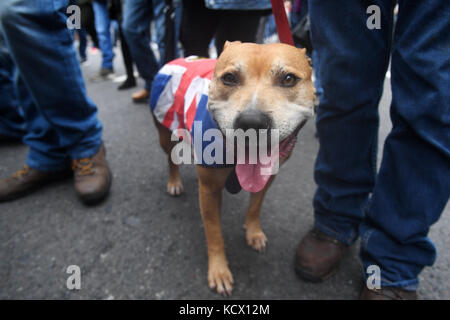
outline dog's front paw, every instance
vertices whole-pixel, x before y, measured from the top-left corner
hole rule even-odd
[[[183,187],[182,182],[179,180],[175,180],[173,181],[169,181],[167,187],[167,192],[172,196],[178,196],[182,194],[184,190]]]
[[[250,228],[247,228],[246,233],[246,237],[248,245],[254,249],[260,252],[262,252],[266,249],[267,238],[264,233],[260,228],[254,229]]]
[[[208,279],[209,287],[216,290],[220,294],[226,296],[231,295],[233,287],[234,280],[232,275],[226,263],[218,263],[216,264],[211,264],[208,271]]]

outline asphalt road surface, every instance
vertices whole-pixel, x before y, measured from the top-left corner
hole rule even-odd
[[[134,105],[129,98],[134,89],[122,92],[116,90],[118,83],[111,81],[93,83],[87,79],[99,69],[100,56],[90,54],[88,62],[82,67],[89,95],[98,106],[104,127],[104,139],[114,178],[110,198],[99,206],[86,208],[75,197],[72,180],[56,184],[16,202],[0,204],[0,299],[223,299],[207,287],[207,260],[205,239],[199,210],[196,171],[193,166],[183,166],[181,172],[186,193],[177,199],[169,196],[165,192],[167,176],[166,157],[160,149],[156,130],[152,122],[148,105]],[[358,255],[359,244],[354,245],[342,264],[338,274],[321,284],[311,284],[298,279],[293,270],[293,257],[298,241],[313,226],[312,199],[315,188],[313,177],[313,167],[318,147],[313,120],[301,131],[299,141],[290,160],[282,168],[267,196],[262,211],[262,226],[268,238],[266,253],[260,254],[247,247],[243,226],[248,195],[243,192],[237,195],[225,194],[223,202],[223,230],[230,267],[236,279],[232,299],[357,299],[362,285],[362,273]],[[439,251],[436,263],[422,272],[419,294],[422,299],[450,299],[450,212],[448,205],[439,222],[431,228],[430,236]],[[1,145],[0,150],[0,176],[4,177],[21,167],[26,157],[28,147],[21,145]],[[391,95],[387,80],[381,104],[380,148],[390,128],[388,111]],[[75,264],[81,268],[81,290],[68,290],[66,268]],[[123,75],[122,60],[117,49],[116,74]]]

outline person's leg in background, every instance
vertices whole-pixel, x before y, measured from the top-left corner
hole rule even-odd
[[[129,47],[127,43],[127,41],[123,33],[121,22],[119,22],[119,34],[121,46],[121,50],[126,71],[127,77],[127,78],[118,88],[118,90],[123,90],[131,88],[136,86],[136,80],[134,74],[133,66],[133,62]]]
[[[0,2],[0,27],[5,37],[7,47],[35,104],[40,116],[46,120],[55,133],[52,138],[47,137],[36,140],[36,146],[40,141],[44,144],[53,144],[55,148],[65,150],[67,157],[73,160],[73,168],[75,172],[75,189],[81,200],[87,203],[97,202],[108,194],[111,182],[111,174],[107,165],[102,140],[102,125],[98,119],[96,106],[87,96],[71,33],[66,26],[66,9],[69,3],[67,0],[53,1],[52,5],[42,0],[24,3],[20,0],[9,0]],[[46,167],[47,163],[41,163],[42,159],[37,156],[32,173],[32,181],[26,180],[30,173],[30,170],[22,170],[20,175],[2,180],[0,184],[0,201],[10,200],[41,186],[49,178],[50,172],[54,173],[59,170],[59,166]],[[29,162],[35,148],[31,147],[27,163]],[[33,48],[33,54],[30,54],[29,48]],[[15,186],[16,190],[11,190]]]
[[[86,30],[87,34],[90,36],[93,43],[93,47],[98,48],[99,48],[99,43],[97,34],[95,28],[95,19],[93,10],[92,5],[92,3],[88,2],[86,2],[81,5],[80,4],[81,16],[81,27]]]
[[[87,59],[86,51],[87,47],[87,33],[85,29],[83,27],[76,31],[78,31],[79,43],[79,48],[80,62],[82,63],[86,61]]]
[[[26,131],[26,127],[25,122],[20,104],[15,82],[16,72],[14,64],[4,43],[4,40],[0,30],[0,142],[15,141],[21,141]]]
[[[180,39],[181,23],[182,19],[183,7],[182,0],[175,0],[173,1],[175,16],[175,56],[177,57],[181,57],[182,55],[178,43]]]
[[[187,57],[193,55],[204,57],[208,57],[209,55],[208,49],[210,43],[213,38],[220,20],[220,12],[217,10],[210,10],[205,7],[204,1],[190,0],[183,0],[183,8],[181,25],[180,38],[184,51],[184,56]]]
[[[215,37],[215,44],[218,56],[222,52],[225,41],[229,41],[256,42],[257,34],[259,23],[262,17],[267,14],[267,10],[223,10],[218,28]]]
[[[160,68],[165,60],[164,56],[165,47],[164,43],[165,27],[165,0],[153,0],[153,14],[155,26],[156,34],[153,36],[158,46],[159,56],[159,62]]]
[[[291,17],[291,28],[295,28],[297,24],[301,22],[305,19],[309,19],[308,14],[308,0],[295,0]],[[312,52],[308,54],[312,60],[314,76],[314,85],[316,89],[316,95],[320,102],[320,100],[323,94],[323,89],[321,86],[319,75],[320,71],[319,70],[320,65],[317,60],[318,60],[318,56],[316,51],[312,47]],[[301,45],[301,47],[306,47],[305,45]],[[297,48],[300,45],[296,44]]]
[[[158,0],[154,9],[155,23],[155,27],[156,31],[154,36],[156,35],[154,42],[158,43],[159,54],[160,58],[159,61],[161,66],[175,59],[179,56],[178,43],[179,30],[181,19],[181,0]]]
[[[111,23],[108,15],[107,4],[107,0],[93,0],[92,4],[95,18],[95,27],[96,31],[99,41],[100,49],[102,53],[102,64],[98,75],[91,80],[99,80],[104,79],[113,74],[113,61],[114,55],[110,27]]]
[[[294,0],[293,3],[292,10],[290,16],[290,21],[291,29],[295,28],[295,27],[308,13],[308,0]]]
[[[319,76],[320,72],[319,67],[320,69],[320,64],[318,61],[318,56],[317,52],[313,49],[311,56],[313,67],[314,77],[315,77],[314,81],[314,85],[316,89],[316,95],[320,102],[321,98],[322,100],[323,93],[323,89],[321,85],[320,78]]]
[[[121,50],[127,78],[119,85],[118,90],[123,90],[137,86],[136,85],[136,80],[134,75],[133,66],[133,62],[125,36],[124,36],[122,24],[123,24],[123,5],[121,0],[110,0],[108,8],[110,19],[117,22],[117,30],[120,41]]]
[[[315,166],[314,176],[317,187],[313,202],[315,222],[314,227],[300,242],[296,256],[295,269],[298,275],[307,280],[320,281],[333,274],[348,246],[354,243],[359,234],[358,229],[363,217],[363,210],[374,187],[376,172],[376,158],[379,120],[378,115],[378,105],[383,89],[383,83],[388,65],[392,30],[392,14],[391,1],[378,0],[374,2],[382,10],[381,21],[383,28],[370,30],[366,26],[367,13],[365,3],[357,0],[323,1],[313,0],[308,2],[311,21],[311,30],[313,46],[318,55],[319,77],[324,91],[317,112],[317,128],[320,147]]]
[[[272,14],[268,16],[266,20],[264,39],[267,41],[267,40],[271,42],[273,41],[272,39],[277,37],[277,33],[274,15]]]
[[[125,1],[124,10],[123,31],[130,49],[131,55],[135,63],[141,77],[144,79],[145,83],[144,89],[133,94],[132,97],[133,101],[138,102],[146,102],[149,98],[153,79],[159,68],[159,64],[156,59],[153,52],[150,47],[150,24],[151,22],[153,9],[151,0],[136,0],[134,1]]]
[[[115,19],[110,19],[110,22],[112,34],[112,43],[113,47],[116,47],[118,42],[120,41],[119,30],[119,25],[117,20]]]
[[[361,240],[361,256],[363,263],[365,278],[368,265],[376,265],[380,268],[381,282],[381,290],[372,291],[365,288],[361,298],[374,299],[409,297],[414,297],[418,284],[418,276],[424,267],[433,265],[436,257],[436,249],[427,236],[429,229],[439,218],[445,207],[450,195],[450,104],[450,57],[449,53],[450,37],[450,6],[444,1],[431,0],[420,3],[399,1],[399,14],[395,30],[392,52],[391,74],[392,92],[391,118],[393,127],[385,142],[383,157],[376,183],[366,216],[360,228]],[[401,288],[410,291],[408,296],[404,290],[392,290],[392,288]]]

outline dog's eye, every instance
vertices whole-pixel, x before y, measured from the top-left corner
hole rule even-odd
[[[239,79],[238,78],[235,74],[228,72],[229,73],[225,73],[221,78],[221,79],[223,83],[224,84],[228,86],[234,86],[238,84],[239,83]]]
[[[300,79],[300,78],[293,74],[294,73],[289,73],[281,77],[280,85],[283,87],[291,87],[295,86]]]

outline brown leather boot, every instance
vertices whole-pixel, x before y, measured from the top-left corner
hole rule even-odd
[[[147,102],[150,96],[150,92],[148,90],[144,89],[141,90],[132,94],[132,100],[137,103],[140,103]]]
[[[0,202],[11,201],[25,196],[41,188],[51,182],[65,179],[71,176],[71,172],[69,171],[46,172],[37,170],[26,165],[21,169],[19,170],[10,177],[0,180]]]
[[[105,157],[106,153],[103,143],[97,154],[90,158],[88,158],[73,160],[72,168],[74,172],[75,180],[75,189],[78,196],[83,203],[90,205],[97,203],[104,199],[108,194],[111,186],[112,176]]]
[[[408,291],[401,288],[387,287],[382,287],[379,289],[368,289],[365,285],[360,296],[360,300],[416,300],[418,299],[416,291]]]
[[[305,280],[313,282],[320,282],[331,276],[337,271],[339,264],[348,248],[348,246],[328,235],[314,228],[310,231],[307,234],[300,242],[296,253],[295,262],[295,271],[298,276]]]

